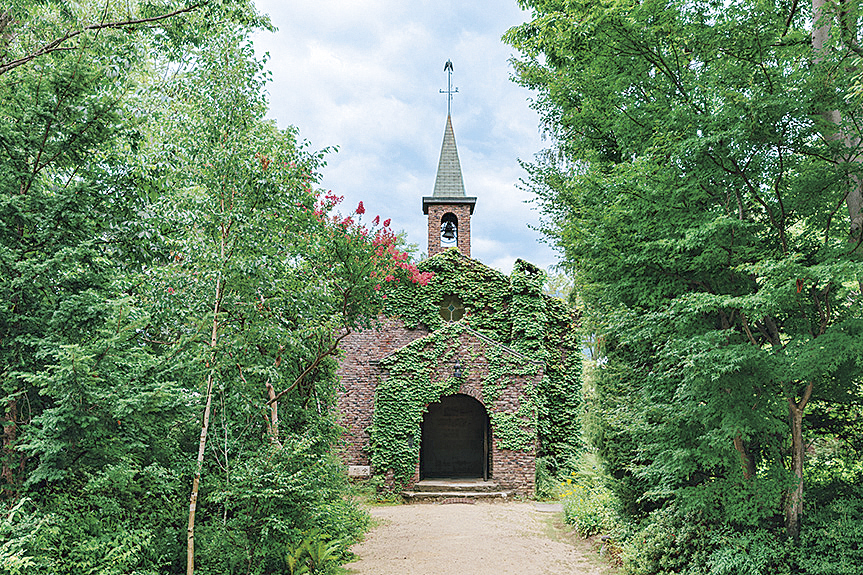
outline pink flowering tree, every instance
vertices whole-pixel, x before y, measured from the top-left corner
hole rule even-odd
[[[177,162],[173,148],[190,150],[188,164],[176,166],[172,193],[164,195],[158,209],[166,257],[162,265],[146,270],[142,304],[150,310],[150,323],[142,332],[142,340],[174,359],[182,378],[200,401],[201,416],[190,498],[187,533],[187,574],[195,572],[196,515],[201,504],[207,517],[221,517],[203,531],[208,571],[228,572],[218,561],[235,553],[237,536],[266,558],[248,560],[260,565],[273,560],[259,540],[265,524],[278,525],[272,555],[282,557],[285,544],[312,526],[335,535],[344,528],[321,515],[307,499],[325,497],[333,490],[320,482],[330,476],[320,461],[326,461],[337,433],[331,416],[337,385],[334,360],[340,340],[356,328],[369,325],[382,309],[381,285],[389,281],[427,283],[431,275],[418,272],[401,249],[388,220],[365,224],[363,203],[346,216],[336,211],[342,197],[316,189],[324,154],[305,151],[293,130],[280,131],[262,119],[263,106],[252,61],[216,53],[187,82],[177,87],[172,104],[178,109],[161,124],[170,146],[152,149],[153,163]],[[327,509],[346,504],[339,495],[326,500]],[[200,486],[209,477],[207,490]]]

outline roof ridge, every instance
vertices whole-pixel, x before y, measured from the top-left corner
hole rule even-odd
[[[379,361],[383,361],[401,351],[409,347],[423,345],[421,342],[426,341],[432,337],[438,335],[442,335],[439,332],[448,328],[453,329],[458,329],[499,348],[503,350],[507,353],[518,357],[523,361],[537,365],[546,365],[545,362],[534,359],[527,355],[495,339],[472,328],[466,320],[467,318],[460,319],[462,320],[447,324],[441,328],[431,331],[425,335],[411,341],[393,350],[381,357]]]

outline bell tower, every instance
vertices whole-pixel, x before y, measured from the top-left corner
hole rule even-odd
[[[452,62],[447,60],[444,70],[448,72],[448,88],[446,92],[448,99],[448,113],[434,189],[432,196],[423,197],[423,213],[428,215],[428,255],[431,257],[450,247],[455,247],[464,255],[470,258],[470,219],[475,207],[476,197],[466,197],[450,112],[452,94],[458,91],[451,86]]]

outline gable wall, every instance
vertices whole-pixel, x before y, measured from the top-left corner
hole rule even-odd
[[[382,319],[379,329],[368,329],[350,334],[341,343],[343,354],[336,372],[341,381],[341,389],[337,397],[337,404],[340,425],[345,428],[343,461],[350,466],[368,466],[369,462],[367,450],[369,436],[366,430],[372,423],[375,388],[381,373],[376,361],[397,349],[417,339],[428,335],[429,331],[423,328],[407,329],[402,321],[390,318]]]
[[[537,387],[545,372],[540,365],[535,375],[518,375],[508,378],[504,387],[493,398],[485,391],[484,384],[489,378],[489,361],[486,355],[487,347],[499,345],[482,339],[467,331],[458,336],[457,356],[463,368],[464,380],[456,392],[470,396],[482,403],[492,420],[491,479],[504,489],[511,490],[525,497],[533,496],[535,483],[536,435],[535,425],[525,425],[521,428],[535,438],[530,444],[519,449],[504,449],[499,444],[500,438],[495,436],[494,414],[514,414],[524,402],[529,402],[527,386]],[[448,360],[438,365],[433,371],[429,381],[416,382],[417,385],[427,385],[433,387],[452,377],[454,360]],[[420,462],[418,457],[413,476],[404,487],[411,488],[420,478]],[[388,484],[396,486],[391,473],[385,473]],[[387,371],[383,369],[381,377],[388,377]],[[375,470],[379,473],[385,470]],[[533,411],[534,422],[536,415]]]

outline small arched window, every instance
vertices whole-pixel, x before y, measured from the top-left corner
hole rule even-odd
[[[452,322],[457,321],[464,316],[464,306],[460,298],[454,295],[449,295],[444,298],[440,306],[440,314],[443,319],[448,322]]]

